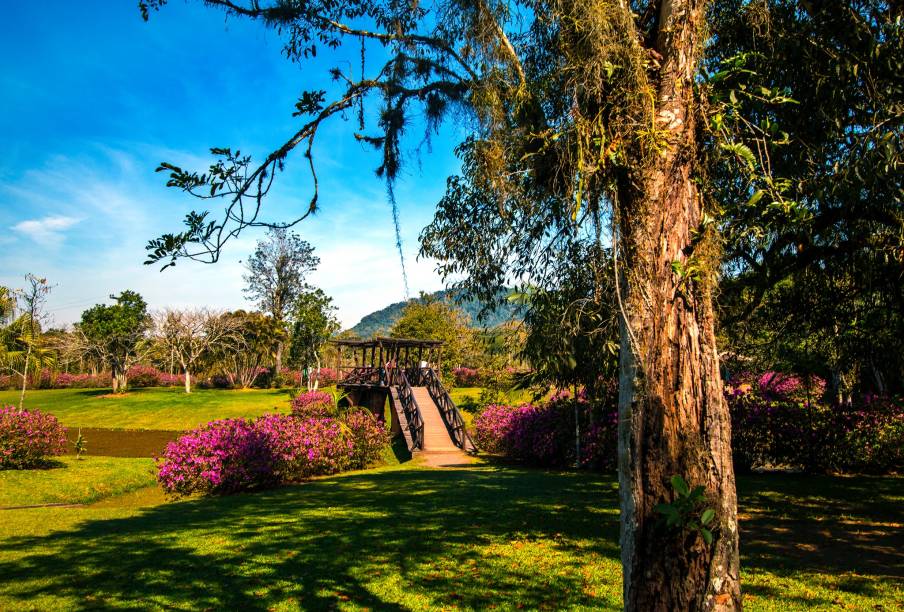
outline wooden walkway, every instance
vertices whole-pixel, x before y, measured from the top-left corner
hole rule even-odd
[[[423,448],[415,448],[409,428],[409,424],[401,405],[398,386],[391,386],[390,391],[390,407],[397,415],[407,447],[420,462],[431,467],[460,467],[472,463],[473,457],[458,447],[452,439],[439,409],[432,398],[427,387],[422,386],[412,387],[412,394],[423,422]]]

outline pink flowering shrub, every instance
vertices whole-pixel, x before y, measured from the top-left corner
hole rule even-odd
[[[66,444],[66,430],[53,415],[34,410],[21,410],[12,406],[0,407],[0,469],[25,469],[38,466],[49,456],[62,454]]]
[[[344,433],[338,420],[330,418],[298,418],[286,415],[273,414],[261,417],[254,422],[254,426],[266,436],[274,461],[274,473],[281,482],[293,481],[317,475],[333,474],[347,468],[353,451],[354,441]]]
[[[368,410],[358,410],[348,413],[344,419],[347,433],[352,442],[352,453],[350,459],[350,469],[362,469],[376,462],[380,457],[382,450],[389,442],[389,435],[382,423]]]
[[[300,417],[277,414],[265,415],[255,420],[233,419],[215,421],[189,432],[168,445],[163,455],[157,459],[158,481],[166,492],[173,495],[206,494],[226,494],[244,490],[252,490],[320,475],[332,474],[351,468],[364,467],[375,460],[388,440],[383,426],[370,416],[355,412],[349,414],[345,421],[329,417]]]
[[[308,417],[327,417],[334,414],[333,398],[331,394],[323,391],[309,391],[297,395],[291,402],[291,409],[293,416],[305,418]]]
[[[504,456],[521,463],[546,467],[565,467],[575,465],[575,402],[562,393],[561,396],[543,405],[523,404],[519,406],[489,405],[474,420],[474,443],[483,451]],[[615,450],[615,429],[618,420],[611,411],[604,411],[604,416],[595,420],[593,424],[589,424],[590,406],[584,399],[578,399],[578,405],[581,416],[581,466],[597,469],[610,469],[614,466]]]
[[[167,493],[177,495],[188,495],[193,493],[212,494],[221,494],[270,486],[277,482],[275,457],[267,434],[253,423],[242,419],[226,419],[212,422],[188,432],[177,440],[168,444],[162,457],[158,458],[158,481]]]
[[[46,389],[87,388],[103,388],[110,387],[112,378],[110,372],[102,372],[95,375],[86,373],[76,374],[65,372],[56,372],[46,368],[40,372],[29,376],[29,387]],[[143,365],[135,365],[128,370],[129,387],[180,386],[184,384],[184,374],[172,375],[151,366]],[[17,375],[0,376],[0,388],[21,388],[21,377]]]
[[[57,374],[53,384],[53,388],[101,388],[110,385],[110,374],[104,374],[95,375],[87,374],[74,374],[63,372]]]
[[[865,402],[851,406],[783,399],[769,393],[736,389],[728,392],[727,397],[732,423],[732,445],[735,467],[739,471],[768,467],[792,467],[811,472],[830,471],[884,473],[904,470],[904,405],[889,399]]]
[[[139,364],[131,367],[128,371],[128,383],[130,387],[140,388],[153,387],[161,387],[184,386],[185,381],[185,377],[184,373],[169,374],[169,373],[152,366]]]
[[[458,367],[453,369],[453,374],[455,382],[455,386],[462,387],[471,387],[480,386],[481,381],[481,377],[477,369],[465,367]]]
[[[285,367],[280,370],[281,377],[286,381],[289,381],[294,387],[299,387],[306,382],[302,378],[302,374],[299,370]],[[331,385],[337,383],[337,378],[336,371],[332,368],[325,367],[320,369],[319,376],[316,371],[311,374],[319,380],[320,385]]]

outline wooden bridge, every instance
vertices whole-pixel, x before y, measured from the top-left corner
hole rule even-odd
[[[451,455],[476,452],[476,448],[467,432],[461,415],[437,374],[441,363],[441,341],[389,338],[375,338],[371,340],[333,340],[337,348],[337,386],[348,393],[353,404],[365,406],[382,419],[386,400],[389,400],[392,431],[403,436],[409,451],[413,453],[447,453]]]

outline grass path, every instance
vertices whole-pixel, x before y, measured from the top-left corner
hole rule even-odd
[[[287,412],[289,408],[289,396],[285,390],[195,390],[190,394],[185,394],[183,388],[135,388],[122,396],[109,396],[109,390],[84,389],[36,390],[27,392],[25,406],[54,414],[66,427],[83,427],[170,430],[183,430],[203,424],[214,419],[257,416],[269,412]],[[0,405],[18,405],[18,393],[14,391],[0,391]]]
[[[617,493],[614,478],[589,474],[560,473],[481,466],[460,469],[428,470],[409,463],[251,494],[163,503],[157,489],[143,489],[84,508],[54,508],[3,512],[0,522],[0,609],[81,609],[86,608],[424,610],[542,609],[613,610],[620,608]],[[740,478],[743,576],[747,610],[850,609],[895,609],[904,598],[901,530],[904,478],[814,478],[771,476]]]

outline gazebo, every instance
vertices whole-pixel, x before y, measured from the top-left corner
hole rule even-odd
[[[338,387],[346,391],[353,404],[367,407],[379,417],[383,418],[383,409],[391,386],[398,384],[398,373],[404,371],[414,380],[420,377],[411,374],[427,367],[440,371],[442,341],[403,338],[376,337],[368,340],[354,339],[340,339],[331,341],[337,348],[335,366]]]

